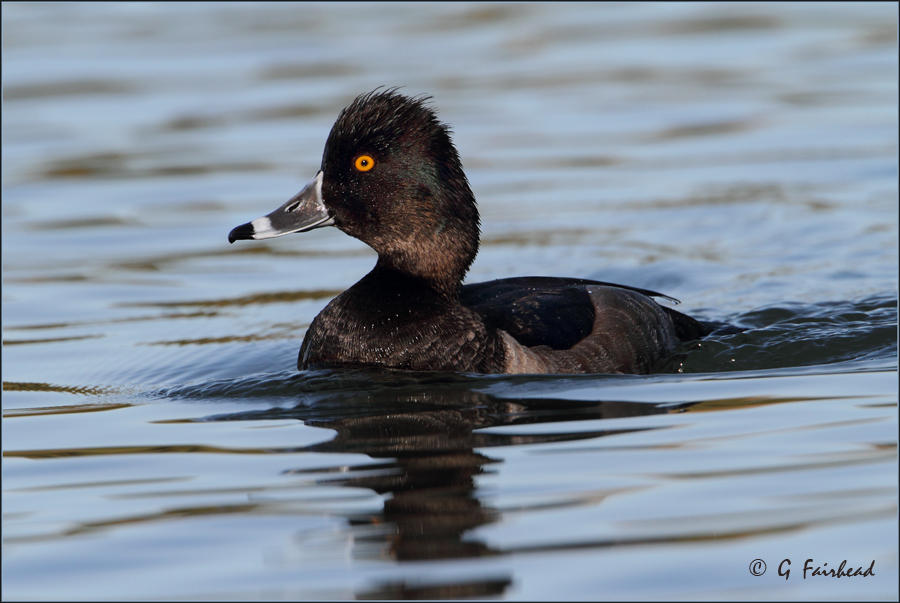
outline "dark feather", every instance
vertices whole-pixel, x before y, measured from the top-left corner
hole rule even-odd
[[[595,313],[589,296],[582,286],[562,278],[518,277],[462,286],[460,302],[480,315],[488,328],[498,328],[507,332],[523,345],[530,346],[545,345],[558,350],[569,349],[591,332]]]
[[[525,346],[546,345],[557,350],[569,349],[590,334],[594,323],[595,310],[585,285],[609,286],[637,292],[650,297],[661,297],[678,303],[677,299],[651,290],[587,279],[552,277],[516,277],[466,285],[462,287],[460,298],[462,304],[478,313],[489,328],[503,329]],[[673,321],[679,340],[686,341],[699,338],[709,333],[710,329],[692,318],[669,308],[662,307]]]

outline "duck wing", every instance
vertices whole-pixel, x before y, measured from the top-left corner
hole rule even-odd
[[[488,328],[503,329],[524,346],[545,345],[558,350],[569,349],[591,332],[594,320],[595,311],[589,295],[580,282],[561,278],[537,277],[516,277],[462,286],[460,302],[480,315]]]
[[[636,292],[649,297],[661,297],[678,303],[677,299],[651,290],[586,279],[554,277],[513,277],[462,286],[460,298],[463,305],[470,308],[480,315],[488,327],[504,330],[526,347],[544,345],[556,350],[569,350],[590,334],[595,326],[596,306],[586,286],[610,287]],[[659,306],[672,321],[677,338],[686,341],[704,336],[711,330],[708,326],[670,308]]]

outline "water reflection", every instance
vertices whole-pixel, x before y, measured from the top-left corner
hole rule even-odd
[[[347,516],[348,525],[353,534],[353,557],[357,559],[411,561],[471,558],[507,554],[472,536],[473,529],[501,520],[502,511],[482,502],[475,477],[499,469],[500,460],[490,455],[489,448],[587,439],[657,428],[595,429],[544,432],[484,432],[483,428],[569,421],[590,421],[666,413],[692,405],[664,406],[640,402],[606,401],[587,402],[548,398],[506,399],[460,387],[459,383],[441,389],[403,385],[393,388],[380,385],[366,393],[349,387],[349,397],[337,395],[312,404],[305,400],[292,409],[279,408],[217,416],[216,420],[258,420],[293,417],[313,426],[336,430],[333,439],[301,449],[321,453],[360,453],[382,462],[349,467],[287,470],[292,474],[326,474],[315,483],[321,485],[371,489],[383,497],[383,507],[379,512]],[[512,583],[512,575],[491,575],[479,580],[456,583],[426,584],[389,580],[357,594],[358,599],[449,598],[501,595]]]

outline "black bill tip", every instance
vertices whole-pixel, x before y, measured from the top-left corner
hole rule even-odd
[[[228,236],[229,243],[232,243],[237,240],[248,240],[253,238],[254,232],[254,226],[250,223],[245,223],[231,230]]]

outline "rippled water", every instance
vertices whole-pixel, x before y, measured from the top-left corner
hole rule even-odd
[[[3,3],[3,592],[8,599],[504,598],[508,599],[897,598],[897,166],[897,12],[894,4],[43,4]],[[482,212],[482,247],[469,281],[529,274],[595,278],[667,292],[690,314],[744,327],[684,346],[663,375],[485,376],[357,371],[295,371],[303,330],[329,299],[367,273],[375,258],[367,246],[333,229],[231,247],[224,238],[232,227],[279,205],[316,172],[331,121],[353,96],[383,84],[431,95],[442,119],[450,124]],[[874,575],[838,579],[802,574],[806,558],[821,567],[874,565]],[[768,566],[760,577],[749,571],[757,558]]]

